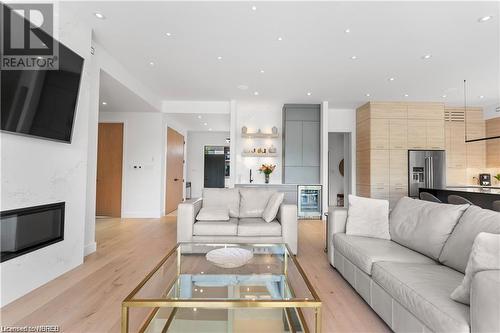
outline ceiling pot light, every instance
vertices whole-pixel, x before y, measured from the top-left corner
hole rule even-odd
[[[278,41],[282,41],[284,39],[282,37],[278,37],[277,39]]]
[[[388,81],[392,81],[391,82],[395,80],[395,79],[396,78],[392,77],[388,79]]]
[[[150,67],[151,66],[154,66],[156,64],[153,62],[149,62]]]
[[[103,14],[99,12],[95,12],[94,15],[96,18],[103,20],[106,18]]]
[[[266,72],[262,69],[261,68],[260,73],[264,74],[262,73],[264,73]]]
[[[197,116],[198,119],[202,119],[202,116],[200,115]]]
[[[207,129],[210,131],[212,131],[212,128]]]
[[[203,125],[206,126],[209,124],[205,122]]]
[[[256,11],[257,9],[258,8],[254,5],[251,7],[252,11]]]
[[[485,97],[482,95],[480,95],[479,98],[482,99]]]
[[[368,93],[364,96],[368,97],[372,96]]]
[[[357,58],[357,56],[353,55],[355,56],[351,56],[352,61],[353,60],[356,60]]]
[[[256,90],[253,94],[256,96],[260,95],[259,94],[258,90],[257,92]]]
[[[218,55],[217,60],[221,60],[224,58],[221,56],[219,56]]]
[[[107,102],[102,102],[102,105],[107,105]]]
[[[445,98],[448,96],[445,94],[440,97]]]
[[[312,92],[307,92],[307,96],[311,96],[312,94]]]
[[[172,35],[172,33],[168,32],[166,34],[167,37],[171,37]]]
[[[492,19],[494,17],[492,16],[485,16],[478,19],[479,24],[480,23],[486,22]]]
[[[350,29],[345,29],[344,32],[346,33],[350,33]]]
[[[431,58],[433,56],[430,54],[425,54],[427,55],[423,55],[422,58],[422,59],[426,60]]]
[[[409,95],[408,94],[404,94],[404,97],[409,97]]]

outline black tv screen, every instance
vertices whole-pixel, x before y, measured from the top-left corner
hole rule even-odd
[[[59,42],[59,70],[1,70],[1,130],[27,135],[41,137],[70,143],[83,65],[83,58]]]

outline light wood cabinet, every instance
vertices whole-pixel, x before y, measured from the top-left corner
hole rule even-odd
[[[408,149],[425,149],[427,145],[427,120],[408,120],[407,129],[408,127],[407,135]]]
[[[407,137],[408,137],[407,133],[408,129],[407,124],[407,119],[389,119],[389,149],[406,149],[408,144],[407,143]]]
[[[426,120],[426,134],[427,138],[426,147],[427,149],[434,150],[445,149],[445,135],[444,120]]]
[[[370,119],[370,149],[389,149],[389,119]]]
[[[496,169],[500,169],[500,139],[495,139],[486,141],[486,163],[488,168]],[[500,117],[496,117],[498,118],[493,118],[486,121],[486,136],[489,137],[500,136]],[[499,172],[494,170],[493,170],[494,173]]]
[[[444,120],[444,103],[414,102],[408,103],[407,108],[408,119],[425,120]]]
[[[370,150],[370,184],[377,186],[388,186],[390,182],[390,170],[389,172],[390,163],[389,159],[390,157],[389,150],[385,149],[386,150]]]
[[[407,104],[402,102],[369,102],[369,108],[370,118],[373,119],[407,119]]]

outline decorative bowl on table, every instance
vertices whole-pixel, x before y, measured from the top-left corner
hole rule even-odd
[[[243,266],[250,261],[253,257],[253,253],[250,251],[245,249],[233,247],[228,247],[226,248],[221,248],[209,251],[206,255],[206,259],[215,265],[222,268],[235,268]]]

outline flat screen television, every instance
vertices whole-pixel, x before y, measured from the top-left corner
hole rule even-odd
[[[71,139],[81,77],[83,65],[83,58],[62,44],[54,41],[59,44],[59,70],[1,70],[1,110],[1,130],[26,135],[40,137],[70,143]]]

